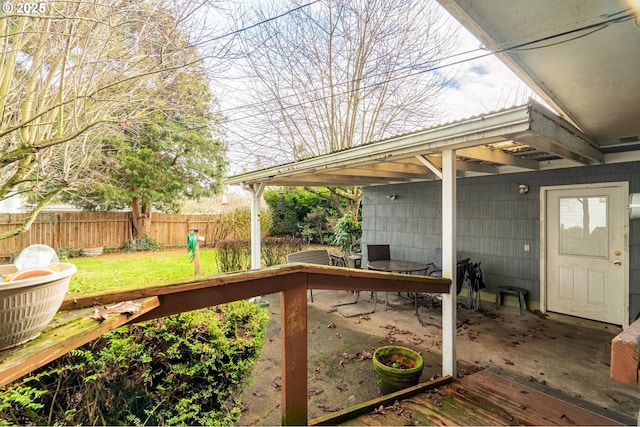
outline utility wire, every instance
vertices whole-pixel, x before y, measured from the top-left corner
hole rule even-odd
[[[614,24],[636,19],[636,14],[629,8],[606,15],[608,19],[551,35],[509,46],[510,41],[498,44],[508,46],[494,50],[489,50],[483,54],[436,66],[417,70],[414,72],[393,77],[377,82],[362,86],[357,90],[364,90],[417,75],[435,71],[472,61],[500,53],[536,50],[569,42],[587,36]],[[284,109],[295,108],[334,97],[349,94],[354,90],[348,90],[337,93],[288,105]],[[591,30],[590,32],[568,39],[545,45],[535,46],[536,44],[587,30]],[[228,112],[241,110],[275,102],[275,99],[229,108]],[[475,49],[445,57],[440,61],[445,61],[452,58],[488,49]],[[316,91],[313,89],[286,96],[281,99],[284,99]],[[227,120],[226,123],[234,122],[252,117],[254,114]],[[265,111],[260,114],[273,114],[281,111],[282,107]],[[419,68],[419,64],[399,68],[398,70]],[[365,76],[369,79],[373,76]]]
[[[235,35],[239,34],[262,25],[276,20],[319,2],[321,0],[315,0],[286,11],[278,15],[271,17],[250,25],[230,32],[219,36],[214,37],[205,41],[198,43],[200,45],[215,41]]]

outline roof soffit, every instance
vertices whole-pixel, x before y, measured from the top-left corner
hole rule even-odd
[[[552,107],[575,125],[587,133],[599,146],[622,145],[631,137],[640,138],[640,83],[637,71],[640,67],[640,57],[637,53],[640,42],[640,26],[637,22],[638,18],[625,0],[582,0],[578,2],[549,0],[495,0],[484,2],[469,0],[438,0],[440,4],[460,22]]]

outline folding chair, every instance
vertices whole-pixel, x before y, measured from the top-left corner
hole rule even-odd
[[[480,310],[480,291],[486,287],[483,281],[483,275],[479,265],[482,263],[469,263],[466,264],[465,272],[469,287],[467,303],[467,309]]]
[[[288,263],[299,262],[315,264],[324,265],[331,265],[331,262],[329,254],[327,250],[305,250],[286,255],[286,259]],[[313,290],[310,289],[310,299],[312,303],[314,302],[313,297]]]
[[[466,269],[470,262],[470,258],[464,258],[456,262],[456,291],[458,295],[461,291],[467,276]],[[427,275],[433,277],[442,277],[442,248],[438,247],[435,251],[433,262],[428,264],[429,268],[427,271]],[[426,294],[433,301],[440,301],[442,296],[433,294]]]
[[[368,244],[367,247],[367,258],[369,262],[373,261],[384,260],[390,260],[390,246],[387,244]],[[371,297],[374,298],[375,303],[377,304],[377,292],[371,292]],[[388,293],[385,293],[386,298],[385,301],[385,311],[388,306]]]
[[[335,253],[330,253],[330,260],[332,266],[337,266],[347,268],[348,264],[346,259],[343,255]],[[354,291],[355,298],[354,301],[341,303],[336,304],[332,305],[332,308],[348,305],[354,305],[358,303],[359,299],[360,291]],[[339,310],[338,311],[345,317],[352,317],[358,315],[369,314],[373,312],[347,314]]]

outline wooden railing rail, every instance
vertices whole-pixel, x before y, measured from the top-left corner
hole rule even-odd
[[[307,420],[307,289],[433,293],[450,293],[451,279],[378,272],[358,269],[350,269],[299,263],[292,263],[263,269],[217,275],[162,285],[152,285],[69,296],[64,300],[61,310],[76,310],[99,305],[144,298],[156,298],[159,303],[129,322],[137,322],[268,294],[281,293],[282,352],[282,425],[305,425]],[[41,337],[22,347],[0,353],[0,379],[4,376],[5,360],[21,361],[20,353],[47,340],[56,340],[45,332]],[[20,366],[11,366],[13,372],[25,375],[39,367],[32,359]],[[72,345],[76,348],[85,343],[75,337]]]
[[[632,385],[640,386],[640,318],[630,325],[613,339],[611,345],[611,354],[610,375],[613,380]]]

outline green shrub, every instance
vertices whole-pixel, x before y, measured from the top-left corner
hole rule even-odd
[[[235,239],[249,239],[251,234],[251,212],[250,208],[238,208],[226,213],[225,216],[228,226],[230,229],[230,235]]]
[[[140,238],[136,238],[127,242],[126,251],[157,251],[162,249],[162,246],[156,242],[148,235]]]
[[[354,219],[353,214],[348,210],[337,222],[334,227],[334,235],[332,241],[333,244],[341,247],[343,253],[348,254],[350,248],[362,235],[361,223]]]
[[[68,247],[61,247],[58,249],[56,251],[59,258],[61,260],[64,258],[76,258],[82,256],[82,250],[66,246]]]
[[[303,232],[307,240],[322,243],[327,231],[326,222],[338,214],[332,204],[332,194],[326,189],[318,189],[314,192],[298,187],[285,187],[285,188],[265,190],[263,197],[269,208],[271,215],[271,225],[268,232],[275,236],[299,235]]]
[[[233,399],[242,391],[243,379],[259,354],[263,342],[268,316],[267,311],[245,300],[234,303],[186,313],[117,329],[96,340],[37,370],[32,375],[0,389],[0,425],[231,425],[240,418],[239,402]]]
[[[231,240],[217,243],[217,253],[218,271],[223,272],[227,272],[248,270],[251,266],[251,246],[249,240]]]

